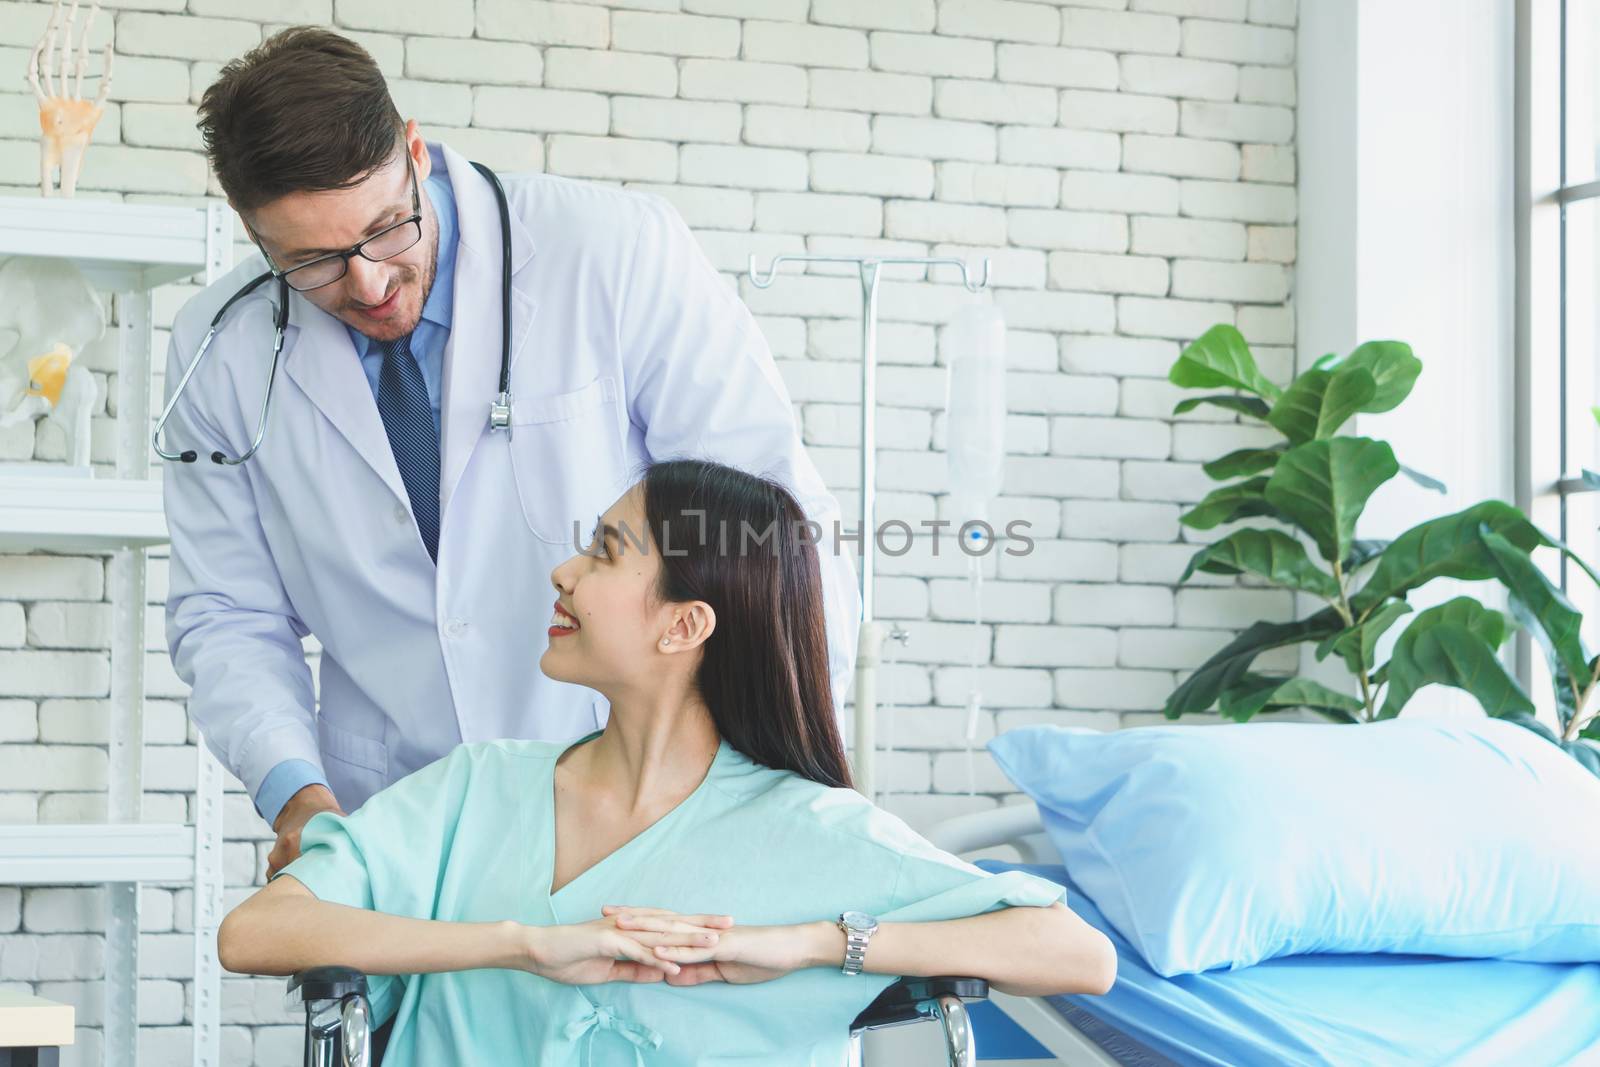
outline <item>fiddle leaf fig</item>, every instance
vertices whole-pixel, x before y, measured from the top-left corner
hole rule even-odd
[[[1365,438],[1340,437],[1309,441],[1291,448],[1279,462],[1263,490],[1266,503],[1287,516],[1313,539],[1325,560],[1342,560],[1349,552],[1353,542],[1356,522],[1374,490],[1398,473],[1398,464],[1388,443]]]
[[[1287,534],[1276,530],[1241,529],[1200,550],[1193,558],[1180,580],[1185,581],[1196,571],[1226,575],[1249,574],[1266,579],[1280,586],[1309,592],[1330,600],[1338,596],[1338,583],[1313,563],[1300,542]]]
[[[1349,553],[1343,562],[1343,570],[1346,575],[1352,574],[1358,569],[1370,562],[1381,557],[1391,542],[1377,539],[1358,539],[1353,542]]]
[[[1500,572],[1500,578],[1511,593],[1511,609],[1520,622],[1527,627],[1545,654],[1557,696],[1558,719],[1564,729],[1577,712],[1583,690],[1592,677],[1591,657],[1585,650],[1580,632],[1582,616],[1527,555],[1486,525],[1481,525],[1480,536]]]
[[[1253,475],[1272,468],[1283,454],[1284,450],[1279,448],[1267,449],[1246,448],[1235,451],[1202,465],[1203,470],[1213,481]]]
[[[1264,516],[1278,517],[1276,512],[1266,499],[1264,493],[1268,480],[1264,475],[1215,489],[1192,509],[1179,518],[1182,524],[1199,529],[1211,529],[1220,524],[1244,518]]]
[[[1388,691],[1379,718],[1395,718],[1418,689],[1428,684],[1441,684],[1461,689],[1474,696],[1490,717],[1517,711],[1533,712],[1535,707],[1495,653],[1507,632],[1504,616],[1465,596],[1418,614],[1398,640],[1388,667]]]
[[[1413,354],[1409,344],[1393,341],[1373,341],[1362,344],[1337,365],[1342,370],[1359,368],[1367,372],[1375,382],[1375,394],[1360,410],[1369,413],[1380,413],[1392,410],[1408,397],[1423,366]]]
[[[1600,660],[1583,645],[1579,610],[1531,559],[1534,550],[1550,546],[1577,565],[1568,573],[1600,585],[1600,575],[1568,548],[1545,535],[1512,505],[1493,499],[1417,524],[1391,541],[1356,538],[1357,527],[1372,493],[1398,474],[1427,489],[1444,492],[1442,482],[1400,464],[1387,442],[1340,432],[1355,414],[1394,411],[1413,390],[1423,365],[1402,341],[1368,341],[1346,356],[1325,355],[1281,389],[1264,377],[1237,329],[1221,323],[1183,350],[1168,377],[1181,388],[1236,390],[1184,399],[1173,410],[1179,415],[1205,404],[1276,432],[1282,438],[1238,448],[1202,465],[1207,476],[1224,482],[1181,517],[1183,525],[1200,531],[1255,518],[1291,527],[1237,528],[1195,552],[1180,582],[1197,573],[1235,575],[1324,603],[1302,619],[1261,621],[1249,626],[1180,682],[1162,709],[1168,718],[1209,711],[1241,722],[1263,712],[1298,708],[1341,722],[1366,722],[1400,715],[1419,690],[1434,684],[1470,693],[1486,712],[1533,730],[1600,777]],[[1534,702],[1507,669],[1501,652],[1514,618],[1546,652],[1558,729],[1552,730],[1537,717]],[[1334,655],[1350,674],[1349,686],[1255,671],[1254,664],[1267,651],[1310,643],[1319,661]],[[1438,579],[1495,583],[1506,592],[1510,618],[1465,595],[1415,613],[1409,595]],[[1382,645],[1394,642],[1386,663],[1377,664]],[[1320,562],[1310,554],[1295,529],[1315,545]]]
[[[1392,600],[1364,620],[1324,640],[1316,649],[1316,655],[1319,660],[1334,652],[1342,658],[1353,675],[1371,671],[1374,665],[1377,641],[1398,619],[1412,610],[1410,605],[1401,600]]]
[[[1330,437],[1352,416],[1362,409],[1376,395],[1376,384],[1370,373],[1361,368],[1341,365],[1335,370],[1311,370],[1300,375],[1284,392],[1270,410],[1267,420],[1294,444]]]
[[[1233,394],[1222,394],[1202,397],[1185,399],[1174,406],[1173,415],[1185,414],[1203,405],[1215,406],[1254,419],[1265,421],[1270,410],[1269,404],[1257,397],[1246,397]]]
[[[1169,380],[1176,385],[1188,388],[1231,388],[1243,390],[1268,401],[1275,400],[1282,391],[1261,373],[1242,335],[1235,327],[1229,324],[1217,324],[1185,349],[1169,372]]]
[[[1258,622],[1247,629],[1203,664],[1170,695],[1163,711],[1167,718],[1176,718],[1187,712],[1201,712],[1211,708],[1223,692],[1239,684],[1256,658],[1271,649],[1323,638],[1339,631],[1341,621],[1335,611],[1328,609],[1301,621],[1289,623]]]
[[[1358,698],[1335,691],[1309,679],[1274,677],[1250,674],[1238,685],[1219,696],[1218,709],[1221,714],[1236,721],[1246,721],[1260,711],[1303,706],[1338,722],[1354,723],[1363,706]]]
[[[1357,607],[1363,610],[1388,598],[1402,595],[1439,577],[1467,580],[1489,580],[1497,575],[1496,565],[1479,532],[1485,526],[1507,538],[1515,547],[1526,553],[1539,546],[1553,544],[1518,509],[1500,501],[1488,500],[1452,514],[1419,524],[1397,537],[1384,552],[1367,583],[1355,598]]]

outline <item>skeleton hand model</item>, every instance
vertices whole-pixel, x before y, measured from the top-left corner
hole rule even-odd
[[[29,55],[26,77],[38,101],[41,130],[40,179],[42,196],[53,196],[52,173],[59,166],[61,195],[73,196],[82,165],[82,159],[108,95],[112,71],[112,44],[106,44],[98,93],[91,102],[82,98],[82,85],[87,58],[87,42],[99,8],[97,3],[93,6],[79,36],[76,56],[70,78],[66,65],[73,48],[73,39],[79,0],[73,0],[63,19],[61,0],[55,0],[45,30]]]
[[[68,459],[72,465],[87,466],[90,460],[90,425],[98,393],[92,373],[74,358],[104,333],[104,309],[96,291],[72,264],[52,259],[16,256],[0,265],[0,428],[44,417],[59,425],[69,440]]]

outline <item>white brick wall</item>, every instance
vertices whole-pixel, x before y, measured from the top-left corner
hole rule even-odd
[[[283,0],[266,8],[239,0],[137,0],[100,15],[93,44],[116,43],[116,78],[79,195],[173,201],[215,192],[194,134],[194,104],[222,64],[285,23],[333,24],[373,51],[407,117],[485,163],[631,185],[668,196],[759,318],[796,405],[806,441],[849,515],[856,508],[857,281],[823,266],[759,292],[738,277],[748,253],[853,251],[994,258],[996,299],[1009,320],[1008,461],[996,518],[1031,521],[1032,554],[984,557],[984,622],[974,631],[967,562],[948,537],[879,559],[878,609],[912,633],[885,674],[888,805],[919,826],[1002,801],[1011,788],[981,752],[970,766],[962,749],[973,643],[987,662],[980,736],[1041,721],[1106,729],[1149,721],[1178,677],[1221,644],[1229,627],[1290,611],[1284,595],[1208,576],[1174,587],[1191,553],[1177,516],[1209,487],[1199,462],[1255,439],[1215,410],[1171,419],[1179,392],[1164,377],[1181,346],[1218,320],[1237,323],[1279,378],[1291,362],[1295,244],[1295,0]],[[109,620],[103,560],[0,555],[0,822],[69,821],[103,817]],[[893,274],[881,290],[880,518],[946,520],[943,327],[965,295],[945,275]],[[0,983],[79,1004],[79,1041],[64,1063],[99,1064],[103,895],[97,889],[0,887]],[[187,891],[149,886],[144,896],[141,1064],[188,1062],[192,902]],[[166,560],[154,558],[149,583],[146,817],[186,819],[193,740],[161,638]],[[298,1064],[298,1031],[281,1009],[279,980],[228,978],[223,997],[225,1063]],[[35,195],[34,105],[20,80],[0,90],[0,192]],[[228,903],[242,899],[258,881],[271,836],[237,787],[226,797]],[[18,71],[49,10],[41,0],[0,0],[0,69]],[[53,429],[0,432],[0,460],[59,460],[64,443]],[[167,326],[194,286],[172,286],[157,295],[158,346]],[[87,355],[104,388],[116,371],[114,346]],[[106,413],[96,425],[96,460],[113,458]]]

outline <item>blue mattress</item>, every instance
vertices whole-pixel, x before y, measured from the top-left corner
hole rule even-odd
[[[1108,995],[1050,998],[1053,1006],[1124,1063],[1198,1065],[1209,1067],[1283,1067],[1289,1065],[1532,1067],[1600,1063],[1600,963],[1569,965],[1397,955],[1313,955],[1279,958],[1244,969],[1165,978],[1154,973],[1058,866],[1021,866],[983,860],[987,870],[1025,869],[1067,886],[1069,907],[1112,939],[1120,956],[1117,982]],[[980,1058],[1030,1059],[991,1008],[974,1016]]]

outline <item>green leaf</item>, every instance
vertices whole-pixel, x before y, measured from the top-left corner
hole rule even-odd
[[[1267,420],[1294,444],[1330,437],[1375,395],[1376,383],[1365,369],[1341,364],[1336,370],[1310,370],[1299,375],[1271,408]]]
[[[1371,413],[1386,412],[1396,407],[1409,395],[1422,368],[1421,361],[1414,356],[1409,345],[1394,341],[1371,341],[1361,345],[1339,364],[1339,369],[1360,368],[1368,372],[1374,380],[1376,388],[1375,395],[1359,410]]]
[[[1412,482],[1425,489],[1443,494],[1447,493],[1447,486],[1441,481],[1405,465],[1401,465],[1400,472]]]
[[[1191,675],[1169,697],[1162,712],[1169,718],[1176,718],[1185,713],[1202,712],[1210,708],[1224,691],[1240,684],[1256,657],[1271,649],[1307,641],[1315,641],[1339,630],[1342,624],[1339,615],[1331,609],[1326,609],[1306,619],[1290,623],[1257,622],[1216,653]]]
[[[1559,737],[1545,724],[1537,720],[1534,713],[1530,711],[1518,711],[1505,714],[1499,717],[1507,721],[1512,722],[1525,728],[1554,744],[1559,744]]]
[[[1591,736],[1587,730],[1577,740],[1563,741],[1530,713],[1516,712],[1501,717],[1525,728],[1556,745],[1593,774],[1600,778],[1600,748],[1593,742],[1600,739]]]
[[[1246,397],[1233,394],[1222,394],[1184,399],[1176,404],[1173,410],[1174,415],[1186,414],[1202,405],[1217,406],[1241,415],[1259,420],[1265,421],[1270,409],[1266,402],[1256,397]]]
[[[1574,552],[1563,542],[1547,538],[1549,544],[1554,547],[1583,572],[1595,585],[1600,586],[1600,578],[1589,564]]]
[[[1280,586],[1312,593],[1330,601],[1338,597],[1340,588],[1334,578],[1316,566],[1308,556],[1302,543],[1279,530],[1241,529],[1197,552],[1180,579],[1180,584],[1197,570],[1222,575],[1252,574],[1267,579]]]
[[[1220,323],[1207,330],[1202,336],[1185,348],[1169,372],[1169,379],[1173,384],[1187,388],[1218,387],[1240,389],[1269,400],[1276,399],[1282,391],[1261,374],[1241,333],[1232,324]]]
[[[1376,643],[1395,621],[1413,609],[1404,600],[1392,600],[1364,620],[1323,641],[1316,649],[1316,656],[1319,661],[1331,653],[1336,653],[1343,659],[1352,674],[1371,671],[1374,666]]]
[[[1271,693],[1286,679],[1246,672],[1237,683],[1218,695],[1217,710],[1220,715],[1236,722],[1245,722],[1265,707]]]
[[[1352,542],[1350,552],[1343,561],[1342,568],[1347,577],[1372,560],[1379,557],[1387,549],[1391,542],[1379,539],[1358,539]]]
[[[1491,649],[1498,650],[1513,629],[1503,613],[1486,607],[1474,598],[1462,596],[1428,609],[1417,617],[1432,616],[1439,622],[1463,626],[1490,645]]]
[[[1246,518],[1263,516],[1282,517],[1267,501],[1263,493],[1268,481],[1264,475],[1215,489],[1192,509],[1179,518],[1181,523],[1195,529],[1211,529],[1220,524]]]
[[[1320,357],[1312,363],[1308,370],[1330,370],[1339,363],[1341,358],[1337,353],[1329,352]]]
[[[1534,711],[1532,703],[1495,653],[1506,634],[1505,617],[1468,597],[1460,597],[1419,613],[1399,638],[1387,667],[1388,686],[1379,719],[1395,718],[1416,691],[1432,683],[1462,689],[1476,698],[1487,714],[1497,717],[1513,711]]]
[[[1263,710],[1303,707],[1344,723],[1359,722],[1358,716],[1365,706],[1354,696],[1338,692],[1309,679],[1273,677],[1248,673],[1240,684],[1227,690],[1219,697],[1218,710],[1220,714],[1235,721],[1244,722]]]
[[[1490,500],[1416,526],[1397,537],[1384,552],[1369,581],[1351,602],[1358,616],[1389,597],[1400,596],[1440,576],[1464,580],[1487,580],[1497,578],[1498,571],[1478,529],[1484,524],[1526,552],[1537,546],[1554,544],[1516,508],[1503,502]]]
[[[1339,437],[1312,441],[1291,448],[1278,463],[1263,492],[1268,504],[1288,517],[1314,539],[1325,560],[1343,560],[1354,542],[1354,527],[1372,492],[1398,472],[1398,464],[1388,443],[1360,437]]]
[[[1283,448],[1260,449],[1255,447],[1233,451],[1202,466],[1203,471],[1214,480],[1224,480],[1252,475],[1272,468],[1283,454]]]
[[[1573,741],[1562,741],[1559,746],[1576,760],[1579,764],[1596,776],[1600,778],[1600,749],[1586,739],[1581,738]]]
[[[1591,658],[1584,649],[1580,631],[1582,618],[1579,612],[1533,562],[1527,551],[1518,548],[1504,537],[1483,524],[1480,534],[1498,569],[1500,579],[1511,594],[1510,607],[1517,620],[1530,632],[1546,655],[1556,693],[1559,720],[1564,730],[1579,704],[1580,695],[1589,683]]]
[[[1500,717],[1525,728],[1556,745],[1594,775],[1600,778],[1600,748],[1593,743],[1600,739],[1600,735],[1591,735],[1587,729],[1574,741],[1563,741],[1544,724],[1540,722],[1530,712],[1514,712]]]
[[[1579,714],[1578,710],[1581,698],[1574,687],[1554,681],[1557,664],[1551,661],[1549,651],[1545,650],[1548,665],[1552,671],[1558,721],[1562,724],[1563,734],[1571,729],[1574,717]],[[1600,740],[1600,718],[1594,718],[1593,696],[1584,707],[1583,713],[1588,719],[1582,729],[1576,732],[1578,737]],[[1597,662],[1592,659],[1585,680],[1595,677]],[[1517,606],[1515,601],[1512,606],[1514,610]]]

